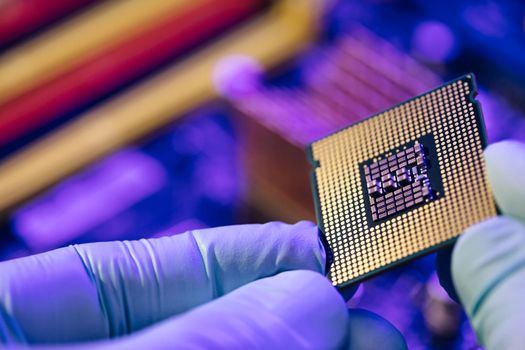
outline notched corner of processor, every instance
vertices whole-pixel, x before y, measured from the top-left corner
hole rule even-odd
[[[443,86],[447,85],[452,82],[459,80],[467,82],[470,88],[470,91],[468,95],[468,99],[475,107],[478,111],[478,113],[481,113],[481,106],[479,102],[476,98],[478,95],[479,91],[478,91],[476,75],[472,72],[470,72],[465,74],[459,78],[452,80],[443,84]],[[486,131],[483,124],[481,129],[484,133]],[[483,138],[486,139],[486,134],[483,134]]]
[[[319,160],[314,158],[313,152],[312,145],[315,141],[305,147],[305,150],[307,159],[311,166],[311,171],[314,172],[316,168],[320,167],[320,162]]]
[[[470,73],[465,74],[463,78],[466,79],[470,87],[471,87],[469,97],[468,95],[469,100],[473,105],[476,109],[478,114],[482,116],[483,114],[481,105],[477,98],[479,92],[477,86],[477,80],[475,74],[472,72],[468,72]],[[485,123],[483,117],[477,119],[479,125],[478,125],[481,135],[482,135],[481,140],[483,149],[487,148],[488,142],[488,137]]]

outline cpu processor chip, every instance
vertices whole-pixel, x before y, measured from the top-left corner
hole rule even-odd
[[[374,275],[384,270],[451,244],[469,226],[496,215],[496,206],[487,181],[483,153],[486,143],[482,114],[478,103],[474,98],[477,93],[473,74],[469,74],[433,90],[312,143],[307,149],[312,166],[312,186],[319,228],[329,256],[328,276],[335,285],[341,288]]]

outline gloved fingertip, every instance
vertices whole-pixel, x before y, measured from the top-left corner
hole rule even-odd
[[[347,343],[346,349],[355,350],[355,349],[364,350],[374,350],[378,349],[389,350],[403,350],[407,349],[406,341],[402,335],[390,322],[376,314],[363,309],[349,309],[349,317]]]
[[[525,207],[523,203],[525,199],[525,188],[521,183],[521,176],[516,175],[525,173],[525,144],[517,141],[508,140],[489,145],[485,151],[485,155],[488,179],[492,189],[497,204],[502,213],[520,219],[525,223]]]
[[[525,144],[516,140],[509,139],[493,143],[487,146],[485,150],[485,156],[490,158],[496,156],[500,156],[504,154],[513,153],[521,153],[525,152]]]
[[[314,222],[307,220],[299,220],[293,225],[296,225],[308,227],[313,228],[317,228],[317,226]]]
[[[514,265],[525,258],[525,226],[520,222],[512,218],[504,216],[498,216],[472,226],[459,238],[453,251],[451,263],[452,278],[460,298],[467,312],[472,315],[493,287],[501,282],[502,278],[512,270]]]
[[[292,226],[292,231],[297,232],[295,236],[304,237],[306,241],[311,242],[312,240],[316,243],[307,245],[303,244],[301,245],[305,246],[309,246],[313,251],[316,258],[319,263],[319,267],[316,271],[321,273],[321,274],[325,275],[329,268],[331,262],[330,261],[329,247],[327,243],[323,242],[323,236],[316,224],[310,221],[305,220],[301,220]]]
[[[230,293],[183,314],[160,323],[136,335],[134,341],[134,349],[160,348],[225,349],[300,349],[305,348],[318,349],[325,348],[332,349],[341,347],[345,343],[348,317],[346,305],[328,280],[319,273],[308,270],[285,271],[274,276],[261,279],[240,287]]]

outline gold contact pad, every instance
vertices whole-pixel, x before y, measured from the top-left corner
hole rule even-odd
[[[476,109],[470,97],[474,86],[471,74],[462,78],[313,143],[311,149],[313,160],[319,162],[314,171],[321,228],[332,251],[333,259],[328,275],[333,284],[337,286],[362,279],[390,265],[431,250],[456,237],[471,225],[496,215],[496,206],[486,178],[482,137],[476,114]],[[364,196],[368,194],[362,190],[359,164],[420,137],[428,133],[434,136],[444,193],[442,197],[370,228],[366,218]]]

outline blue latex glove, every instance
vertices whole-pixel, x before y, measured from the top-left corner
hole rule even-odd
[[[362,310],[347,311],[344,300],[322,275],[325,262],[324,251],[318,240],[317,228],[307,221],[293,225],[277,223],[236,226],[192,231],[170,237],[146,240],[76,245],[29,257],[0,263],[0,344],[56,344],[68,343],[67,348],[97,348],[156,349],[163,348],[292,349],[301,348],[324,349],[346,348],[359,349],[406,349],[405,341],[392,326],[377,316]]]
[[[468,229],[458,240],[452,252],[451,266],[452,276],[455,291],[444,268],[441,272],[442,283],[453,297],[457,293],[470,319],[479,341],[487,350],[523,349],[525,345],[525,333],[522,328],[525,323],[525,189],[523,183],[525,176],[525,145],[517,142],[507,141],[489,146],[485,152],[489,181],[502,215],[478,224]]]

